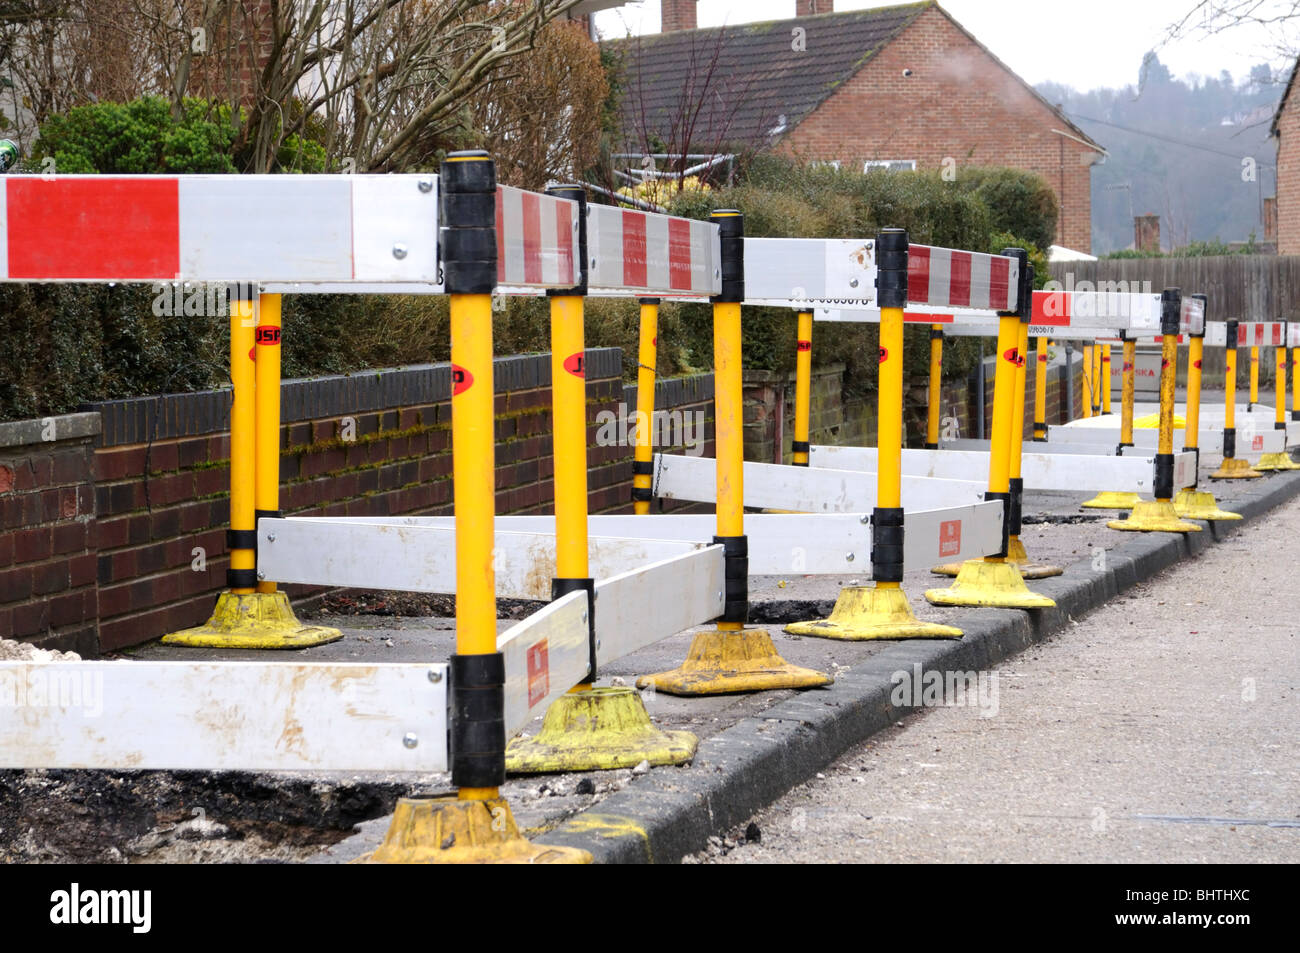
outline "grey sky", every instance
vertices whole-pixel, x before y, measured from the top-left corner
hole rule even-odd
[[[1197,0],[941,0],[941,5],[975,37],[1030,84],[1054,80],[1082,90],[1135,84],[1144,52],[1162,43],[1169,26],[1194,8]],[[1178,77],[1193,73],[1216,76],[1225,69],[1240,80],[1257,62],[1268,61],[1279,71],[1286,71],[1293,60],[1281,51],[1299,49],[1300,22],[1290,29],[1242,26],[1212,37],[1200,34],[1159,47],[1160,60]],[[795,0],[699,0],[697,17],[701,26],[780,19],[794,16]],[[660,0],[644,0],[597,14],[597,27],[605,37],[659,31]],[[835,0],[836,11],[888,6],[888,0]],[[1262,6],[1292,6],[1282,1],[1263,0]]]

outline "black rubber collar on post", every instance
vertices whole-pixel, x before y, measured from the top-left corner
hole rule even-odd
[[[450,706],[450,755],[453,786],[485,788],[500,786],[505,780],[505,751],[504,696],[505,670],[503,654],[497,653],[477,655],[453,654],[450,658],[451,685]]]
[[[902,508],[887,508],[875,507],[872,513],[872,579],[876,582],[903,582],[904,512]]]
[[[1155,469],[1154,496],[1156,500],[1171,500],[1174,492],[1174,459],[1173,454],[1163,454],[1157,453],[1155,457]]]
[[[226,571],[226,584],[229,589],[248,589],[255,588],[258,582],[256,569],[228,569]]]
[[[1022,478],[1010,478],[1009,483],[1009,503],[1007,508],[1008,520],[1008,536],[1019,536],[1022,528],[1022,502],[1024,482]]]
[[[1179,335],[1181,314],[1181,291],[1177,288],[1167,288],[1161,292],[1161,334],[1174,336]]]
[[[1223,433],[1223,459],[1230,459],[1235,457],[1235,428],[1224,428]]]
[[[1024,322],[1028,322],[1032,315],[1032,295],[1034,279],[1033,267],[1029,264],[1028,252],[1024,248],[1009,247],[1003,249],[1000,254],[1004,257],[1014,258],[1018,263],[1019,279],[1017,283],[1017,307],[1015,311],[998,312],[999,316],[1008,315],[1013,315],[1019,318]]]
[[[597,653],[595,619],[595,584],[593,578],[554,578],[552,582],[551,599],[554,601],[571,592],[578,591],[586,592],[587,596],[589,652],[589,670],[583,681],[588,683],[594,682],[597,677]]]
[[[984,494],[985,501],[1002,501],[1004,516],[1000,551],[992,555],[996,557],[1005,557],[1008,553],[1010,530],[1010,492],[996,492],[989,491]]]
[[[719,227],[720,243],[720,254],[721,292],[710,299],[716,303],[738,303],[743,301],[745,296],[744,269],[744,229],[743,216],[738,210],[720,209],[711,213],[709,221]]]
[[[713,536],[713,544],[721,544],[724,548],[724,611],[717,621],[743,624],[748,621],[748,558],[747,537],[742,535],[730,537]]]
[[[547,194],[559,198],[571,200],[577,203],[579,220],[578,242],[579,282],[574,287],[566,289],[547,289],[546,296],[586,296],[588,288],[588,278],[587,201],[585,190],[581,185],[569,184],[547,188]]]
[[[792,452],[797,453],[810,453],[810,448],[811,446],[809,441],[792,440]]]
[[[876,285],[878,305],[882,308],[906,308],[908,296],[908,232],[903,228],[885,228],[879,232],[876,241],[876,252],[877,270]]]
[[[496,286],[498,254],[495,225],[495,165],[485,151],[467,151],[450,153],[441,167],[440,212],[443,224],[439,243],[445,291],[450,294],[491,294]]]

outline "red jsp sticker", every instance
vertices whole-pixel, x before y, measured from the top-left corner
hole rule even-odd
[[[526,657],[528,698],[528,705],[530,709],[545,699],[549,692],[549,671],[548,644],[545,638],[527,649]]]
[[[281,328],[277,326],[269,325],[258,326],[255,331],[255,340],[257,345],[266,346],[278,346],[281,342]]]
[[[1122,370],[1125,372],[1129,372],[1134,370],[1134,363],[1126,361],[1123,363]]]
[[[1262,451],[1263,447],[1263,434],[1256,434],[1252,441],[1252,450],[1257,451]]]
[[[1003,359],[1012,364],[1018,366],[1020,362],[1020,360],[1017,347],[1013,347],[1004,352]]]
[[[888,358],[888,349],[882,346],[879,349],[879,362],[881,363],[885,362]]]
[[[806,340],[799,340],[797,343],[797,351],[803,352],[811,350],[811,342]]]
[[[453,387],[452,392],[453,396],[459,395],[471,387],[473,383],[473,377],[469,370],[454,363],[451,367],[451,374]]]
[[[1193,362],[1193,366],[1197,369],[1202,369],[1202,361],[1198,359]]]
[[[941,521],[939,531],[939,557],[945,557],[957,556],[961,550],[961,521],[957,520]]]
[[[583,353],[575,353],[566,358],[563,363],[563,366],[566,371],[576,377],[585,378],[584,361],[584,357]]]

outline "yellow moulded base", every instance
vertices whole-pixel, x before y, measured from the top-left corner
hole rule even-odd
[[[1253,466],[1253,470],[1262,471],[1300,470],[1300,464],[1295,463],[1286,452],[1264,453]]]
[[[507,802],[502,798],[479,800],[462,800],[452,797],[413,797],[399,799],[388,831],[383,842],[375,851],[358,859],[357,863],[388,864],[486,864],[490,863],[513,864],[590,864],[592,855],[580,849],[533,844],[520,835]]]
[[[931,604],[951,606],[1016,608],[1050,608],[1056,606],[1053,600],[1029,590],[1015,564],[1003,560],[975,559],[964,563],[951,588],[926,590],[925,597]]]
[[[1103,491],[1093,498],[1079,505],[1085,508],[1112,509],[1131,509],[1142,500],[1137,493],[1121,491]]]
[[[1250,479],[1262,477],[1262,473],[1254,469],[1245,458],[1224,458],[1219,469],[1210,474],[1210,479]]]
[[[1109,520],[1106,526],[1116,530],[1150,532],[1173,532],[1177,533],[1198,532],[1202,530],[1202,526],[1180,518],[1170,500],[1154,500],[1140,502],[1125,520]]]
[[[166,635],[161,640],[163,644],[196,647],[234,649],[300,649],[337,641],[343,637],[339,629],[301,624],[295,615],[284,591],[269,592],[235,593],[228,590],[221,592],[209,621],[201,626]]]
[[[1184,488],[1174,496],[1173,505],[1178,516],[1188,519],[1209,520],[1239,520],[1244,518],[1239,514],[1221,509],[1212,493],[1205,491]]]
[[[1017,537],[1011,537],[1008,542],[1008,553],[1006,561],[1016,566],[1023,579],[1040,579],[1062,575],[1064,571],[1062,567],[1046,564],[1039,564],[1030,560],[1022,540]],[[964,563],[959,562],[936,566],[931,569],[932,574],[954,577],[959,574]]]
[[[654,727],[639,694],[630,687],[600,687],[564,695],[554,701],[547,710],[540,732],[533,738],[512,741],[506,752],[506,769],[511,774],[552,773],[630,768],[646,760],[651,766],[683,764],[691,760],[698,746],[698,737],[687,731],[661,731]]]
[[[656,691],[688,696],[820,687],[833,683],[833,678],[827,674],[789,664],[779,655],[768,633],[762,629],[700,631],[695,635],[686,660],[680,668],[672,671],[643,676],[635,683],[641,688],[653,686]]]
[[[842,590],[828,619],[794,623],[785,626],[784,632],[796,635],[854,641],[878,639],[940,638],[961,638],[963,631],[955,627],[920,621],[914,614],[902,588],[848,587]]]

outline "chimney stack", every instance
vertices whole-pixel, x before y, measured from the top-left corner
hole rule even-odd
[[[662,0],[661,9],[661,32],[665,33],[678,30],[697,29],[697,0]]]
[[[1159,215],[1149,215],[1135,216],[1134,222],[1135,234],[1134,248],[1141,252],[1148,252],[1159,253],[1161,249]]]

